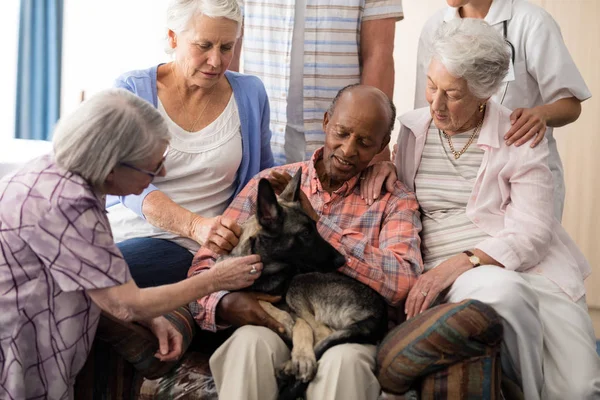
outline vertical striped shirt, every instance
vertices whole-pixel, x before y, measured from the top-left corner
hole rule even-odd
[[[324,190],[318,177],[314,165],[322,156],[322,150],[318,150],[311,160],[263,171],[249,182],[226,210],[223,215],[242,224],[255,214],[259,179],[268,176],[272,170],[293,175],[302,167],[301,189],[307,196],[320,218],[316,226],[320,235],[345,256],[346,264],[339,271],[367,285],[379,293],[392,306],[397,306],[403,301],[422,270],[419,235],[421,224],[416,197],[400,181],[396,183],[393,192],[385,192],[370,206],[361,198],[357,175],[331,194]],[[219,300],[229,292],[219,291],[190,304],[191,310],[201,329],[216,331],[216,308]],[[217,256],[203,246],[195,256],[189,275],[200,273],[213,265]]]
[[[415,179],[415,191],[421,208],[423,228],[422,235],[422,253],[425,270],[429,270],[454,255],[474,247],[489,236],[472,222],[466,215],[466,207],[472,192],[477,174],[483,159],[484,151],[476,145],[478,136],[474,138],[473,142],[457,160],[451,152],[447,139],[435,125],[431,122],[417,175]],[[461,151],[475,130],[470,130],[450,137],[456,151]]]
[[[350,84],[360,83],[361,72],[360,51],[360,29],[362,21],[390,18],[403,19],[402,0],[306,0],[304,33],[303,100],[304,130],[306,146],[306,159],[309,160],[314,151],[324,144],[324,134],[322,127],[323,115],[339,90]],[[295,10],[295,0],[253,0],[243,2],[244,14],[243,63],[244,73],[258,76],[263,80],[270,100],[271,114],[272,148],[276,165],[287,163],[284,149],[287,120],[288,93],[291,79],[290,71]]]

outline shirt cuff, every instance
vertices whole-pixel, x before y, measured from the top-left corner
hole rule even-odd
[[[219,291],[211,294],[204,307],[204,312],[202,316],[201,320],[196,320],[201,329],[213,332],[224,329],[228,327],[228,325],[217,325],[216,320],[216,310],[219,303],[224,296],[230,293],[229,291]]]
[[[500,263],[508,270],[515,271],[519,269],[522,263],[516,252],[504,241],[500,239],[492,237],[481,242],[475,246],[475,248],[482,251],[492,258]]]

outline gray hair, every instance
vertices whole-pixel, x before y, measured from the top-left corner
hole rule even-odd
[[[82,103],[74,112],[59,121],[54,131],[53,143],[55,160],[59,166],[80,175],[96,188],[101,189],[109,173],[120,163],[124,162],[133,164],[146,160],[168,142],[170,138],[167,125],[160,113],[149,103],[137,96],[123,89],[109,89],[98,93]]]
[[[239,37],[241,33],[242,19],[242,13],[237,0],[171,0],[167,9],[167,22],[166,20],[167,29],[171,30],[178,35],[189,29],[192,20],[201,15],[205,15],[212,18],[223,17],[235,21],[238,25],[238,29],[237,36]],[[168,37],[166,37],[165,53],[172,54],[175,50],[169,46]]]
[[[482,20],[467,18],[458,18],[442,24],[435,34],[430,49],[432,58],[441,62],[450,74],[456,77],[465,79],[472,94],[479,99],[486,99],[490,97],[497,91],[508,71],[511,54],[509,46],[500,33]]]

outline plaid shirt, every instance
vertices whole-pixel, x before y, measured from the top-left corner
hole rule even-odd
[[[322,237],[330,243],[346,257],[347,264],[340,268],[341,272],[369,286],[382,295],[391,306],[396,306],[404,301],[410,289],[423,268],[420,250],[420,236],[421,224],[416,197],[402,183],[397,182],[393,193],[383,192],[377,200],[369,207],[361,197],[358,176],[351,179],[330,195],[323,189],[313,164],[322,156],[322,148],[314,153],[312,160],[283,166],[264,171],[252,179],[234,200],[223,215],[242,224],[255,213],[259,178],[268,176],[271,170],[293,174],[302,167],[302,179],[301,188],[308,197],[314,209],[321,216],[316,226]],[[215,331],[217,327],[215,314],[218,301],[229,292],[219,291],[190,304],[190,309],[202,329]],[[201,248],[195,256],[189,275],[197,274],[211,267],[217,256],[208,249]]]

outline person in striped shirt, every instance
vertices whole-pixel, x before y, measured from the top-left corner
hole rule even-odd
[[[238,71],[241,65],[245,73],[259,76],[264,83],[271,104],[271,145],[276,165],[309,160],[315,150],[323,145],[325,136],[321,125],[322,117],[336,93],[346,85],[359,83],[378,87],[392,100],[394,84],[394,67],[393,52],[395,32],[395,23],[403,18],[402,0],[269,0],[269,1],[243,1],[243,39],[238,40],[230,69]],[[387,145],[378,159],[390,159]]]
[[[324,117],[325,145],[315,152],[311,160],[265,170],[252,179],[223,214],[241,224],[255,214],[258,183],[261,177],[269,177],[279,186],[298,170],[302,169],[302,191],[310,203],[305,211],[315,219],[319,233],[346,257],[346,264],[339,271],[373,288],[393,307],[401,305],[422,270],[419,233],[421,225],[417,202],[414,194],[398,181],[369,205],[361,196],[359,183],[362,175],[373,159],[389,142],[395,118],[395,107],[383,92],[373,87],[354,85],[341,90]],[[190,308],[201,328],[212,331],[232,325],[240,328],[211,356],[210,365],[220,397],[226,399],[275,399],[277,395],[275,369],[290,358],[290,350],[276,332],[282,327],[264,312],[253,293],[223,291],[190,303]],[[374,374],[376,349],[374,345],[342,344],[329,349],[319,361],[317,375],[307,389],[307,399],[378,399],[380,387]],[[216,255],[206,248],[200,248],[188,275],[202,274],[213,266]]]

